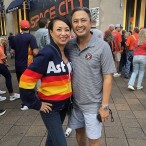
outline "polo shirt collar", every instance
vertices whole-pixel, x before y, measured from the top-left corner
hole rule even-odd
[[[90,40],[86,46],[85,49],[90,48],[95,46],[95,42],[96,34],[95,36],[96,31],[94,34],[91,30],[90,32],[92,35]],[[76,38],[72,41],[73,45],[77,45],[78,47],[77,38]]]

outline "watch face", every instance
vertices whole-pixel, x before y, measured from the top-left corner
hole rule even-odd
[[[105,109],[103,110],[109,110],[109,106],[105,106],[101,108]]]

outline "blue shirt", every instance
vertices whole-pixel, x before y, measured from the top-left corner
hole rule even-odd
[[[36,40],[34,36],[29,33],[25,32],[26,33],[22,32],[24,33],[20,33],[14,37],[14,40],[12,45],[12,49],[16,50],[15,51],[15,64],[16,70],[23,71],[27,68],[29,60],[28,59],[29,55],[33,55],[32,54],[33,49],[38,48]]]

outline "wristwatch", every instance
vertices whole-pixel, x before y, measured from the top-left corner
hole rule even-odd
[[[102,105],[101,108],[104,110],[109,110],[109,106],[107,104],[106,106]]]

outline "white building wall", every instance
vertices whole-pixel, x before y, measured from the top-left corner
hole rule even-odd
[[[13,18],[15,18],[15,17],[13,13],[12,12],[10,13],[6,13],[6,29],[7,35],[11,32],[15,34],[15,20],[18,20]],[[7,8],[12,1],[13,0],[4,0],[5,9],[7,9]]]
[[[99,22],[99,26],[98,28],[103,31],[107,29],[110,23],[111,24],[123,24],[123,20],[124,8],[124,0],[89,0],[89,8],[99,7],[99,15],[100,17]]]

